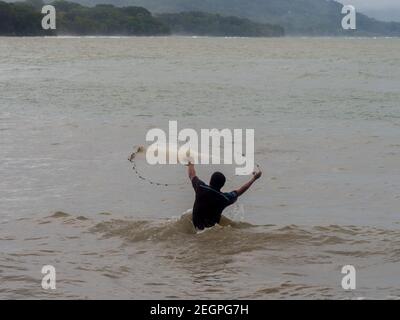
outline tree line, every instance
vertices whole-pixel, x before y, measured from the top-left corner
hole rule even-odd
[[[44,4],[41,0],[30,0],[23,2],[7,3],[0,0],[0,36],[33,36],[56,35],[136,35],[141,36],[179,34],[209,36],[282,36],[284,32],[283,28],[273,25],[256,23],[249,20],[236,17],[224,17],[220,15],[197,12],[182,13],[153,16],[151,12],[142,7],[131,6],[125,7],[117,7],[107,4],[99,4],[93,7],[84,6],[77,3],[62,1],[56,1],[50,4],[56,8],[56,30],[43,30],[41,24],[44,15],[40,12]]]

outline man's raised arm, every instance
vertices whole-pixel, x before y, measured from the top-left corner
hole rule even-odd
[[[196,172],[194,166],[194,164],[190,162],[188,164],[188,175],[191,181],[196,175]]]
[[[255,172],[254,171],[253,176],[250,181],[245,184],[240,188],[237,190],[236,191],[237,195],[240,196],[244,193],[250,188],[253,183],[261,177],[262,173],[261,171],[257,172],[257,173]]]

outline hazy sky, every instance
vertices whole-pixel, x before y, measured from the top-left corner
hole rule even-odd
[[[354,6],[358,6],[364,8],[383,9],[381,10],[395,7],[400,8],[400,0],[337,0],[340,2],[347,4],[353,4]]]

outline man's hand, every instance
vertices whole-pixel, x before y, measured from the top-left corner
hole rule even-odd
[[[244,193],[250,188],[253,183],[261,177],[262,173],[263,172],[259,171],[257,172],[253,172],[253,176],[250,181],[245,184],[240,188],[237,190],[236,191],[238,195],[239,196],[240,196]]]
[[[253,180],[255,181],[259,179],[262,175],[262,171],[260,170],[257,172],[253,172]]]

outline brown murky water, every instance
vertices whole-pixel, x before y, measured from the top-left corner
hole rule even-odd
[[[0,298],[248,298],[263,299],[276,298],[398,298],[400,294],[400,216],[400,105],[400,41],[396,39],[240,39],[167,37],[163,38],[0,38]],[[133,145],[143,144],[147,130],[154,127],[167,128],[169,120],[177,120],[180,128],[254,128],[256,135],[256,160],[264,170],[264,177],[226,215],[235,221],[234,225],[216,227],[201,233],[195,233],[185,212],[193,203],[193,193],[189,184],[166,188],[149,185],[135,176],[127,159]],[[169,182],[185,182],[185,169],[181,167],[151,169],[140,163],[143,175]],[[48,264],[56,266],[57,289],[49,292],[41,288],[41,267]],[[357,269],[357,290],[343,291],[341,268],[349,263]],[[245,178],[233,178],[228,181],[227,189],[235,189]],[[198,167],[199,175],[206,180],[213,168]]]

